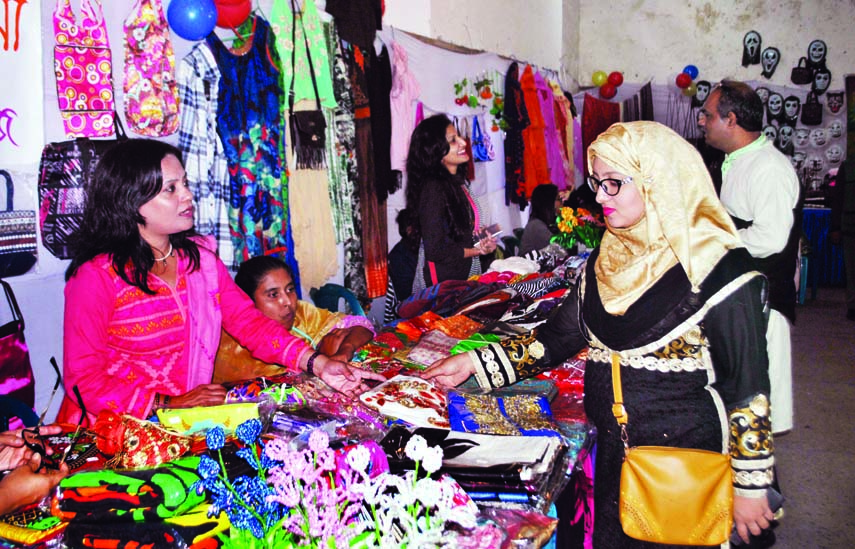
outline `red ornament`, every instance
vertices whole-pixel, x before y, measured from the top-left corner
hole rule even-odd
[[[678,88],[684,89],[688,87],[692,82],[691,76],[687,73],[681,73],[676,76],[675,82]]]
[[[609,74],[608,79],[608,83],[614,85],[612,86],[619,87],[623,82],[623,74],[617,71],[614,71]]]
[[[614,97],[617,92],[617,88],[612,84],[608,82],[604,84],[599,88],[599,94],[602,98],[606,99],[610,99]]]
[[[217,9],[217,26],[222,28],[231,29],[235,29],[247,20],[252,9],[252,4],[251,0],[215,0],[215,4]]]

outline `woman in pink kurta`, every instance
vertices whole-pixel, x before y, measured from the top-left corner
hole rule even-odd
[[[316,374],[333,387],[346,393],[365,389],[362,379],[375,376],[325,357],[257,310],[251,299],[236,286],[223,263],[214,255],[212,244],[193,233],[193,204],[178,150],[160,141],[135,139],[116,145],[100,162],[90,186],[81,227],[74,237],[75,255],[69,270],[65,295],[64,384],[68,396],[77,384],[91,422],[102,409],[146,418],[157,406],[184,407],[222,404],[226,390],[210,381],[221,330],[225,328],[259,359]],[[77,404],[66,395],[57,421],[76,422],[81,412]]]

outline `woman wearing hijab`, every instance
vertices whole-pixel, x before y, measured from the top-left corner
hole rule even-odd
[[[729,217],[718,200],[709,175],[697,151],[673,131],[658,123],[644,121],[613,125],[588,148],[589,182],[603,208],[607,229],[600,246],[590,256],[578,288],[551,319],[532,332],[435,363],[422,375],[445,385],[457,385],[473,374],[484,388],[509,385],[558,364],[588,345],[588,357],[585,378],[585,411],[599,432],[595,474],[595,547],[647,548],[657,546],[627,537],[621,529],[618,510],[620,474],[624,448],[612,409],[613,397],[611,367],[613,353],[619,358],[630,442],[635,446],[652,445],[703,449],[730,454],[734,477],[734,522],[742,539],[761,533],[773,518],[765,493],[773,481],[773,457],[769,413],[769,390],[762,294],[766,280],[757,272],[749,270],[750,259]]]

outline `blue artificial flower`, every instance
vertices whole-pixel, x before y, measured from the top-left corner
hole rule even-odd
[[[216,478],[220,472],[220,465],[213,459],[207,455],[202,455],[197,469],[201,478],[203,479]]]
[[[218,426],[209,430],[206,435],[206,442],[209,449],[214,450],[218,450],[222,449],[225,443],[225,435],[222,427]]]
[[[262,431],[262,425],[259,419],[253,418],[242,423],[237,427],[236,432],[237,437],[246,444],[250,445],[255,443]]]
[[[239,449],[236,454],[247,462],[253,469],[258,470],[257,459],[255,455],[254,448],[250,446]]]

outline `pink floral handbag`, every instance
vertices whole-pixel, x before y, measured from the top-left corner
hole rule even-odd
[[[107,32],[102,10],[99,0],[81,0],[81,18],[76,21],[69,0],[57,0],[54,16],[54,31],[56,43],[54,50],[54,58],[59,108],[67,137],[101,137],[113,135],[114,129],[114,97],[112,85],[112,61]]]
[[[169,135],[177,132],[179,121],[178,107],[179,101],[178,88],[175,76],[175,60],[166,19],[163,12],[161,0],[138,0],[130,15],[124,24],[125,54],[124,98],[126,120],[132,131],[141,135],[156,137]]]

